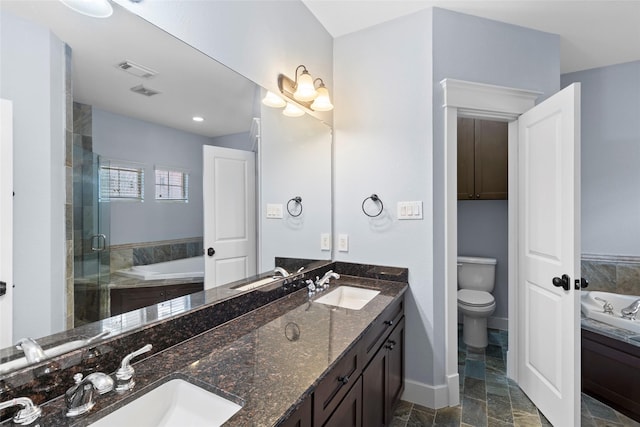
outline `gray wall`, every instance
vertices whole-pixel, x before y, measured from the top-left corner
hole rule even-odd
[[[472,200],[472,201],[458,201],[458,254],[468,256],[475,256],[497,258],[495,286],[493,293],[496,301],[496,309],[492,317],[504,319],[508,318],[508,200]]]
[[[559,89],[559,36],[439,9],[414,14],[336,39],[334,47],[334,73],[336,98],[335,127],[335,233],[350,233],[350,253],[337,253],[338,260],[389,264],[409,267],[411,288],[407,308],[407,359],[406,376],[415,390],[423,386],[422,400],[445,382],[444,371],[445,352],[443,267],[444,241],[444,140],[441,79],[454,78],[542,91],[545,98]],[[403,200],[424,200],[424,217],[422,221],[395,221],[395,202]],[[376,221],[366,218],[360,210],[361,199],[374,192],[381,196],[387,207],[386,216]]]
[[[435,287],[434,294],[436,324],[442,324],[444,317],[444,271],[443,256],[445,247],[444,230],[444,128],[443,91],[439,83],[444,77],[539,91],[544,93],[538,102],[558,91],[560,86],[560,36],[440,9],[434,9],[433,30],[433,84],[434,88],[433,107],[433,135],[434,157],[433,170],[434,192],[434,278]],[[444,348],[444,330],[436,330],[434,334],[437,352],[442,352]],[[444,353],[436,354],[436,360],[444,359]],[[444,381],[444,377],[436,375],[436,382]],[[442,367],[438,367],[438,373],[443,373]]]
[[[93,151],[105,158],[142,163],[145,169],[144,202],[116,201],[110,202],[111,237],[109,243],[113,245],[197,237],[203,236],[202,171],[202,146],[212,144],[209,138],[93,108]],[[154,169],[155,165],[170,166],[189,170],[189,203],[169,202],[160,202],[155,200],[155,182]]]
[[[581,140],[581,216],[582,252],[588,254],[627,255],[640,256],[640,198],[637,193],[640,176],[640,61],[565,74],[560,77],[563,88],[574,82],[581,82],[582,97]]]
[[[249,132],[240,133],[215,137],[211,139],[211,145],[241,150],[249,151],[253,151],[253,141],[251,137]]]
[[[65,187],[64,183],[65,117],[65,67],[64,44],[46,29],[21,19],[7,12],[2,12],[0,18],[1,37],[0,86],[0,97],[13,101],[14,115],[14,233],[13,237],[14,255],[14,341],[23,337],[40,337],[63,329],[65,318],[65,244],[64,221]]]
[[[315,259],[331,259],[331,251],[320,251],[320,233],[331,233],[331,131],[329,127],[309,115],[294,118],[283,116],[282,109],[263,106],[261,113],[261,132],[260,153],[261,199],[257,209],[259,217],[261,239],[261,263],[258,267],[259,272],[271,270],[275,267],[275,257],[285,257]],[[286,213],[286,204],[292,197],[301,196],[303,209],[299,217],[292,217]],[[283,219],[266,219],[266,207],[269,203],[283,205]],[[292,201],[291,208],[296,207]]]

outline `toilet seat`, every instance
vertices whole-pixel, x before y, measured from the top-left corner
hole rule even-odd
[[[472,307],[486,307],[490,306],[496,302],[492,294],[488,292],[466,289],[462,289],[458,290],[457,297],[458,303],[465,306]]]

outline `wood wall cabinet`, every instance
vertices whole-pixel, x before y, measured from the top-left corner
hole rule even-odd
[[[507,122],[501,122],[464,118],[458,118],[457,129],[458,136],[457,163],[458,200],[495,200],[508,198],[508,126]]]
[[[122,288],[114,288],[110,290],[110,308],[112,316],[144,307],[152,305],[175,298],[204,290],[204,283],[188,283],[184,284],[157,286]]]

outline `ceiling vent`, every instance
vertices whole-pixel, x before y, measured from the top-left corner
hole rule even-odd
[[[131,91],[149,97],[162,93],[160,92],[152,89],[146,88],[142,85],[140,85],[130,88]]]
[[[143,78],[150,78],[156,76],[157,72],[149,68],[140,65],[130,61],[124,61],[116,65],[117,67],[126,72],[135,76]]]

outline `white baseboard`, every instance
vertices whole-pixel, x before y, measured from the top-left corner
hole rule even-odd
[[[496,329],[501,330],[508,331],[508,318],[494,317],[489,317],[487,320],[487,327],[491,329]]]
[[[449,401],[449,391],[447,385],[442,385],[434,386],[405,379],[405,389],[401,399],[409,402],[418,404],[429,408],[436,409],[450,406]],[[457,385],[457,374],[455,380]],[[453,406],[457,405],[459,403],[455,403]]]

